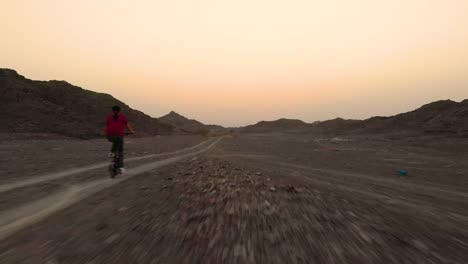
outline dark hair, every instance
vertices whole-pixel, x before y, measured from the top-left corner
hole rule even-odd
[[[112,109],[113,113],[114,111],[114,115],[113,117],[114,121],[117,121],[118,119],[118,114],[120,111],[120,107],[118,106],[113,106]]]

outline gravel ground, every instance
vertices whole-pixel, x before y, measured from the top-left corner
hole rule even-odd
[[[225,139],[211,152],[160,169],[142,174],[100,192],[68,208],[64,209],[0,242],[0,263],[465,263],[468,258],[468,197],[463,180],[457,173],[467,173],[466,165],[460,163],[466,156],[448,148],[442,151],[423,145],[409,146],[404,142],[357,139],[350,141],[324,140],[317,141],[307,137],[259,136],[251,135]],[[400,178],[395,175],[394,166],[425,162],[415,173],[411,168],[408,178]],[[418,154],[400,162],[393,160],[408,152]],[[443,164],[456,164],[445,168],[445,179],[438,179],[444,173],[436,169]]]

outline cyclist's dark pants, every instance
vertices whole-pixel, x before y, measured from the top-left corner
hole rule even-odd
[[[118,167],[123,167],[124,165],[123,145],[124,145],[123,137],[121,136],[109,136],[108,139],[111,143],[112,142],[111,152],[119,156],[119,162]]]

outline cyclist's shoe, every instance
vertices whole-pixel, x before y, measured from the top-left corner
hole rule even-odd
[[[125,169],[126,168],[123,167],[119,168],[119,172],[120,174],[124,174],[125,173]]]
[[[112,158],[116,155],[112,152],[110,152],[108,155],[109,158]]]

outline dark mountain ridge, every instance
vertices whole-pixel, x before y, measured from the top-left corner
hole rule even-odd
[[[214,125],[206,125],[196,120],[189,119],[173,111],[159,119],[150,117],[142,112],[131,108],[124,103],[107,94],[86,90],[63,81],[36,81],[28,79],[20,75],[16,71],[9,69],[0,69],[0,112],[2,116],[0,128],[0,133],[29,133],[58,134],[72,137],[87,138],[103,136],[105,126],[105,118],[110,112],[110,108],[114,105],[119,105],[141,136],[152,135],[166,135],[179,132],[201,134],[206,134],[214,130],[221,130],[225,128]],[[261,121],[256,124],[237,129],[245,133],[257,133],[281,131],[340,134],[359,133],[410,133],[468,135],[468,99],[458,103],[450,100],[441,100],[424,105],[416,110],[388,117],[377,116],[364,120],[348,120],[340,118],[310,124],[296,119],[280,119],[273,121]]]
[[[445,134],[468,135],[468,99],[458,103],[450,100],[440,100],[424,105],[416,110],[388,117],[382,117],[378,116],[363,120],[353,120],[338,118],[330,120],[315,122],[311,124],[305,123],[299,120],[281,119],[274,121],[263,121],[253,125],[240,128],[240,132],[252,133],[274,131],[295,131],[338,134],[359,133],[402,133]]]
[[[180,131],[188,133],[201,134],[208,134],[210,130],[210,127],[196,120],[187,118],[179,114],[174,111],[171,111],[170,113],[166,115],[159,118],[160,121],[173,126],[180,130]]]
[[[8,69],[0,69],[0,111],[2,115],[2,124],[0,128],[0,132],[12,133],[49,133],[81,138],[91,138],[104,135],[105,126],[105,117],[110,114],[110,110],[113,105],[119,105],[124,113],[128,118],[141,136],[158,135],[166,135],[174,132],[173,126],[162,123],[157,119],[149,116],[140,111],[131,108],[127,105],[108,94],[93,92],[70,84],[64,81],[34,81],[19,75],[16,71]]]

